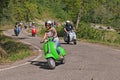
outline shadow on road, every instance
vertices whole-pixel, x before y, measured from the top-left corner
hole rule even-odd
[[[65,45],[73,45],[75,44],[71,43],[68,44],[64,42],[59,43]]]
[[[17,36],[14,34],[12,34],[12,36]]]
[[[50,70],[50,69],[46,61],[30,61],[32,65],[39,66],[41,67],[39,68],[46,69]],[[56,62],[56,66],[60,65],[60,63]]]
[[[17,39],[29,39],[26,37],[20,37]]]
[[[46,69],[50,69],[49,68],[47,64],[47,62],[43,61],[30,61],[32,65],[39,66],[40,66],[40,68]]]

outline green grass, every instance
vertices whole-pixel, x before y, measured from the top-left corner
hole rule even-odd
[[[13,39],[2,34],[2,31],[0,31],[0,64],[4,64],[7,63],[12,62],[23,59],[32,55],[33,55],[31,50],[29,46],[17,41],[16,41]]]
[[[86,39],[80,38],[82,39],[78,39],[78,41],[86,42],[96,44],[107,46],[109,46],[115,48],[120,49],[120,44],[107,42],[106,40],[106,42],[102,41],[94,40],[90,39]]]
[[[87,24],[83,23],[85,24],[80,24],[78,29],[77,30],[77,38],[83,40],[81,41],[85,41],[93,43],[97,43],[107,45],[109,46],[120,47],[120,34],[117,32],[110,31],[106,30],[103,30],[95,29],[89,26],[91,25]]]
[[[31,55],[30,51],[22,51],[19,53],[11,55],[8,59],[10,61],[14,61],[23,59]]]

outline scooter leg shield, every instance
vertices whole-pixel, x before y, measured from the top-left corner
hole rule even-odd
[[[71,42],[72,41],[73,35],[71,31],[69,34],[69,38]]]
[[[68,36],[65,32],[64,37],[64,41],[67,42],[68,40]]]

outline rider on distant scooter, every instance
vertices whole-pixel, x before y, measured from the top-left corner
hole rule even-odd
[[[42,40],[42,43],[46,38],[50,37],[54,37],[53,43],[54,41],[55,43],[56,49],[61,58],[62,58],[62,54],[61,56],[60,52],[58,48],[60,45],[59,38],[58,38],[56,29],[53,27],[51,26],[53,25],[52,21],[49,20],[45,22],[46,31]]]
[[[19,22],[16,22],[14,28],[14,32],[16,35],[17,37],[19,35],[21,27],[20,26]]]
[[[73,37],[74,35],[74,40],[76,40],[76,33],[74,31],[73,26],[69,20],[68,21],[67,19],[66,24],[64,28],[65,34],[67,36],[68,36],[70,31],[72,34]]]
[[[64,32],[65,31],[67,35],[69,31],[73,30],[73,27],[70,21],[68,20],[67,19],[66,24],[64,28]]]
[[[37,32],[35,22],[32,22],[31,30],[32,34],[33,37],[34,35],[34,38]]]

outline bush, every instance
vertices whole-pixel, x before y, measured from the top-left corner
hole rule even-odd
[[[0,63],[7,63],[13,61],[19,60],[31,55],[32,55],[31,52],[31,51],[28,45],[23,44],[19,42],[14,41],[12,38],[2,35],[2,33],[0,33]]]
[[[90,27],[90,24],[84,23],[80,23],[78,28],[77,31],[77,38],[80,38],[92,40],[106,42],[111,43],[115,43],[120,44],[120,35],[116,32],[109,31],[103,30],[93,29],[95,28]]]
[[[105,33],[104,32],[106,31],[97,30],[91,27],[90,28],[90,24],[89,24],[84,23],[80,24],[77,30],[77,37],[79,38],[90,39],[99,40],[103,40],[103,37]]]

